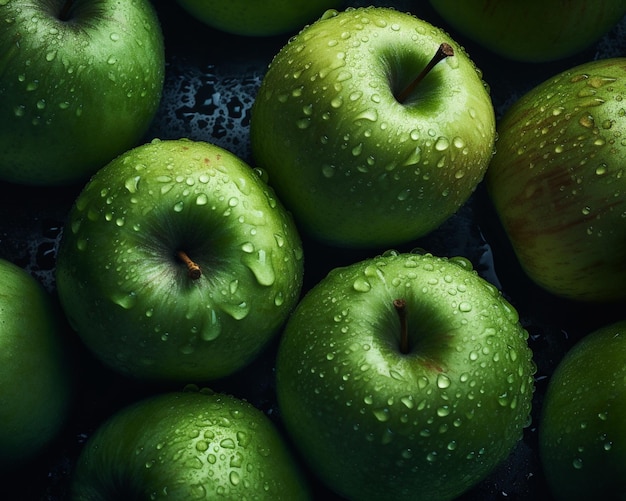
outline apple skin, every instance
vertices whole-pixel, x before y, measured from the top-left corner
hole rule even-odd
[[[163,393],[140,400],[120,409],[99,426],[89,438],[79,457],[72,477],[71,492],[73,501],[103,499],[219,499],[300,500],[310,499],[308,486],[284,439],[267,416],[247,402],[232,396],[200,390]]]
[[[296,31],[319,17],[328,9],[340,6],[344,1],[332,0],[265,0],[264,2],[247,0],[231,0],[227,2],[219,0],[176,0],[191,15],[207,25],[222,31],[238,35],[263,37],[283,34]]]
[[[295,218],[301,230],[319,240],[341,247],[386,248],[415,239],[432,231],[459,209],[482,179],[493,152],[495,133],[494,109],[480,73],[464,51],[443,31],[416,17],[390,8],[369,7],[329,13],[294,37],[276,54],[265,75],[251,111],[251,144],[255,163],[268,172],[270,183]],[[442,41],[454,46],[455,54],[436,65],[402,105],[396,98],[428,64]]]
[[[580,340],[565,354],[552,375],[545,395],[539,429],[539,449],[545,475],[554,496],[560,500],[622,499],[626,490],[626,377],[626,321],[621,320],[597,329]]]
[[[0,16],[4,21],[0,44],[0,144],[0,180],[29,185],[67,185],[82,182],[116,156],[139,142],[147,130],[158,108],[161,98],[165,68],[163,37],[158,19],[150,0],[120,2],[116,0],[58,0],[38,1],[11,0],[0,5]],[[65,4],[71,4],[68,15],[62,15]]]
[[[4,259],[0,259],[0,357],[0,463],[4,471],[12,471],[41,453],[58,435],[68,419],[73,399],[73,389],[72,376],[62,337],[62,315],[53,298],[34,277],[25,270]]]
[[[621,0],[467,0],[461,2],[454,0],[430,0],[430,4],[453,29],[496,54],[512,60],[536,63],[554,61],[575,55],[589,47],[615,26],[626,13],[626,4]]]
[[[528,423],[534,386],[533,375],[536,369],[527,342],[528,334],[519,322],[517,313],[495,287],[477,275],[466,258],[441,258],[426,254],[390,252],[334,270],[306,294],[289,319],[279,347],[276,369],[276,384],[279,409],[288,434],[311,469],[331,489],[350,500],[409,499],[440,500],[455,498],[487,476],[514,448]],[[392,301],[405,298],[410,346],[406,355],[399,350],[400,322]]]
[[[259,174],[235,155],[210,143],[180,139],[163,141],[155,140],[130,150],[96,173],[78,196],[66,222],[58,250],[56,273],[58,295],[67,317],[87,346],[109,367],[134,378],[192,382],[226,377],[250,362],[279,331],[299,297],[303,276],[303,257],[300,238],[292,219]],[[200,266],[202,273],[198,279],[190,278],[186,265],[176,256],[182,249]]]
[[[626,80],[626,58],[611,58],[585,63],[567,70],[539,84],[511,106],[499,122],[497,150],[485,178],[490,197],[522,267],[533,281],[555,295],[574,300],[593,302],[616,302],[626,300],[626,218],[626,177],[622,174],[626,158],[626,117],[622,102]]]

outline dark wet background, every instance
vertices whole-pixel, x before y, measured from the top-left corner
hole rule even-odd
[[[497,286],[519,311],[521,321],[528,331],[537,366],[533,422],[510,457],[483,482],[460,499],[466,500],[529,500],[547,496],[537,453],[537,426],[543,394],[552,371],[567,349],[589,331],[622,317],[618,308],[579,305],[553,297],[530,284],[519,267],[483,190],[480,186],[476,193],[460,211],[433,233],[398,250],[421,247],[436,255],[468,257],[482,276]],[[161,109],[146,139],[187,137],[212,142],[230,150],[252,164],[248,138],[250,109],[268,63],[289,36],[252,39],[225,34],[209,28],[192,19],[172,0],[155,0],[166,40],[167,74]],[[68,331],[69,344],[75,358],[78,390],[75,412],[60,436],[45,453],[19,471],[2,480],[0,498],[26,500],[65,500],[72,466],[85,440],[100,422],[122,406],[150,393],[165,389],[127,380],[101,367]],[[55,256],[65,217],[80,188],[26,188],[0,183],[0,256],[25,268],[54,293]],[[347,2],[348,5],[389,5],[414,14],[448,30],[463,45],[484,73],[484,78],[490,86],[498,117],[522,94],[549,77],[572,66],[594,59],[626,55],[626,18],[599,42],[581,54],[558,62],[539,64],[513,63],[493,55],[451,31],[423,0],[407,1]],[[238,375],[209,385],[219,391],[227,391],[252,402],[278,422],[273,387],[274,344],[254,363]],[[344,251],[305,241],[306,276],[305,289],[315,284],[333,267],[350,263],[377,253],[376,251]],[[315,485],[321,500],[334,498],[323,486]]]

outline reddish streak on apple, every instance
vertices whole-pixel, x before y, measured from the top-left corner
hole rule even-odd
[[[188,271],[188,275],[190,279],[196,280],[200,278],[202,273],[200,266],[189,258],[189,256],[182,250],[177,252],[177,256],[186,264]]]
[[[444,42],[438,48],[434,56],[418,75],[404,91],[400,93],[397,99],[400,103],[403,103],[423,79],[434,67],[437,63],[446,58],[454,55],[454,50],[452,46]]]
[[[401,333],[400,342],[400,350],[402,354],[409,354],[408,331],[408,326],[406,310],[406,300],[399,298],[393,301],[393,305],[397,312],[400,320]]]

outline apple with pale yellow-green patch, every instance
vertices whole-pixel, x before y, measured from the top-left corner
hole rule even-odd
[[[415,16],[389,8],[371,7],[331,11],[293,37],[273,58],[256,97],[251,113],[250,133],[254,162],[268,172],[269,181],[304,233],[324,242],[343,247],[388,247],[418,238],[437,228],[466,202],[482,178],[493,153],[495,137],[495,115],[489,93],[481,74],[464,50],[442,30]]]

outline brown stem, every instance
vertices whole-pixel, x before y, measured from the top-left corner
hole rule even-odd
[[[182,250],[177,252],[178,258],[187,266],[189,278],[196,280],[200,278],[202,273],[200,266],[196,263],[190,259],[190,257]]]
[[[400,103],[404,103],[410,94],[414,91],[417,86],[434,67],[438,63],[442,60],[455,54],[452,46],[444,42],[438,48],[435,54],[429,62],[418,75],[399,95],[397,99]]]
[[[406,300],[399,298],[393,301],[394,308],[395,308],[399,318],[400,322],[400,350],[402,354],[408,354],[409,352],[408,325],[406,309]]]

